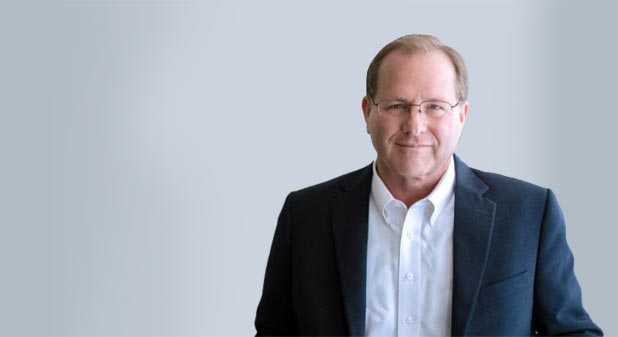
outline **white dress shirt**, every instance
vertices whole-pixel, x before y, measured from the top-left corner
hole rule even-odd
[[[374,161],[369,210],[367,260],[366,307],[366,319],[365,332],[367,336],[449,336],[451,332],[451,323],[453,259],[454,191],[455,175],[454,162],[451,156],[449,167],[432,192],[426,197],[407,208],[403,202],[394,198],[379,176]]]

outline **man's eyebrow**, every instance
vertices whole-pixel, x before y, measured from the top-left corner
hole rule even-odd
[[[438,98],[433,97],[423,100],[426,101],[434,101],[447,102],[449,101],[445,98]]]
[[[387,97],[389,96],[385,97],[384,96],[383,100],[396,101],[406,102],[410,102],[410,100],[406,98],[400,96],[394,97]]]
[[[432,101],[436,101],[447,102],[449,101],[444,98],[441,98],[433,96],[432,97],[424,99],[422,102]],[[399,96],[395,98],[390,98],[389,100],[401,101],[403,102],[410,103],[413,101],[409,99],[404,97]],[[415,103],[417,104],[421,102],[419,102]]]

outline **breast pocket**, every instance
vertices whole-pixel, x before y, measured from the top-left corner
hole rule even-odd
[[[531,286],[532,282],[530,273],[527,270],[525,271],[503,280],[490,284],[481,289],[479,295],[479,303],[485,303],[492,302],[497,300],[506,298],[522,292]]]

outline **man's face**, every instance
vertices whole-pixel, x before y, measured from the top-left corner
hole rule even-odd
[[[403,117],[396,117],[378,114],[378,108],[365,97],[362,103],[367,129],[377,153],[378,170],[383,178],[422,182],[437,182],[448,167],[450,156],[454,153],[464,125],[468,110],[468,102],[462,102],[449,112],[439,117],[431,117],[418,112],[418,106],[413,106],[411,112]],[[383,60],[379,70],[377,93],[374,98],[375,103],[385,99],[398,99],[414,104],[430,100],[444,101],[454,105],[458,99],[455,88],[455,70],[448,56],[438,51],[407,54],[399,51],[395,51],[388,54]]]

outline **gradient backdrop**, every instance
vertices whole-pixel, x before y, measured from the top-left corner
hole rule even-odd
[[[618,127],[618,6],[616,1],[522,1],[205,2],[85,1],[0,2],[0,335],[76,335],[139,336],[162,335],[244,336],[254,333],[253,321],[276,219],[287,192],[366,166],[375,156],[360,110],[366,67],[380,48],[394,38],[411,33],[431,33],[460,51],[469,66],[471,110],[458,153],[469,165],[521,178],[554,189],[567,217],[568,234],[587,310],[608,335],[618,336],[617,216]]]

